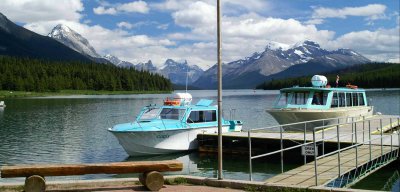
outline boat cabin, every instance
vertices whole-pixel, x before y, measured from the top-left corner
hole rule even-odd
[[[277,99],[275,103],[274,108],[294,108],[317,109],[325,109],[341,107],[367,106],[367,102],[365,92],[365,90],[361,89],[337,88],[326,88],[304,87],[294,87],[292,88],[286,88],[281,90],[280,95]]]
[[[163,106],[148,106],[143,108],[136,119],[136,122],[142,125],[145,125],[142,123],[157,123],[162,125],[162,127],[168,128],[172,129],[177,128],[183,124],[188,125],[192,128],[213,126],[217,125],[217,106],[211,106],[212,100],[201,99],[197,104],[193,105],[189,104],[177,105],[168,105],[164,104]],[[223,124],[231,124],[231,122],[223,120]],[[241,121],[235,121],[235,123],[241,124]]]

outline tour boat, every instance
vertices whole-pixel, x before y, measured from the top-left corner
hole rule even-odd
[[[327,84],[326,76],[316,75],[312,77],[312,87],[302,87],[296,86],[289,88],[280,89],[280,94],[276,100],[272,109],[268,109],[267,112],[275,118],[279,124],[287,124],[305,121],[309,121],[321,119],[326,119],[342,117],[353,117],[370,116],[373,112],[373,107],[368,105],[365,90],[349,84],[345,87],[332,87]],[[299,131],[304,130],[304,125],[299,126],[287,126],[283,128],[292,131]],[[308,132],[316,126],[321,126],[322,122],[309,123],[306,128]],[[328,120],[323,122],[326,125],[332,123],[337,123],[337,121],[333,122]]]
[[[167,98],[162,106],[150,105],[143,108],[134,122],[116,125],[108,129],[117,139],[126,152],[131,156],[139,156],[165,154],[185,151],[197,149],[198,146],[197,135],[201,133],[218,133],[218,113],[217,106],[211,105],[213,100],[202,99],[196,104],[192,106],[192,96],[188,93],[176,93],[173,99]],[[238,120],[226,120],[222,119],[222,132],[241,131],[242,127],[242,122]]]
[[[5,101],[0,101],[0,107],[6,107],[5,103],[3,102]]]

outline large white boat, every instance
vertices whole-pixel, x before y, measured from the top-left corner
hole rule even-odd
[[[327,86],[327,80],[325,76],[315,75],[312,79],[313,87],[294,87],[281,89],[278,97],[272,109],[267,110],[278,122],[280,125],[321,119],[326,119],[342,117],[357,117],[373,115],[373,107],[368,105],[365,90],[353,85],[347,85],[346,87],[334,88]],[[304,130],[304,124],[302,127],[290,126],[286,126],[284,130],[297,131]],[[309,123],[307,129],[308,131],[317,126],[321,126],[322,122]],[[334,122],[329,120],[324,122],[324,124],[337,123],[337,121]]]
[[[3,102],[5,101],[0,101],[0,107],[6,107],[5,103]]]
[[[180,152],[190,150],[197,149],[198,145],[197,136],[200,133],[217,133],[218,129],[217,125],[218,111],[216,106],[211,106],[212,100],[201,99],[197,104],[191,105],[192,97],[189,93],[177,93],[172,100],[168,99],[164,101],[164,105],[160,106],[153,105],[147,106],[143,108],[134,122],[116,125],[108,130],[115,135],[121,145],[130,156],[138,156],[162,154]],[[222,132],[241,131],[242,127],[242,122],[237,120],[222,120]]]

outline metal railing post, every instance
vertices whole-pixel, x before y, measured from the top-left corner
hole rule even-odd
[[[323,156],[325,154],[325,150],[323,149],[325,149],[324,144],[325,143],[324,139],[324,135],[325,125],[324,120],[323,122],[322,137],[322,154]]]
[[[283,149],[282,151],[283,147],[283,134],[282,127],[280,127],[280,142],[281,156],[281,171],[283,174]]]
[[[357,131],[357,124],[355,121],[354,125],[355,133],[355,139],[356,149],[355,147],[356,151],[356,170],[358,166],[358,146]]]
[[[307,123],[305,123],[304,126],[304,145],[306,142],[306,135]],[[307,155],[304,154],[304,164],[306,164],[307,160]]]
[[[381,141],[381,157],[383,154],[383,130],[382,123],[382,119],[380,119],[380,131],[381,139],[380,137]]]
[[[249,151],[249,180],[252,181],[252,150],[251,139],[251,135],[250,130],[251,132],[250,128],[248,131],[248,135]]]
[[[351,143],[353,146],[354,142],[354,125],[353,127],[354,123],[354,117],[352,117],[352,121],[351,126],[352,130],[351,137]]]
[[[393,118],[389,118],[390,122],[390,128],[392,134],[393,132],[392,119]]]
[[[399,129],[397,130],[398,136],[398,157],[400,157],[400,118],[397,118],[398,126]]]
[[[371,148],[372,144],[371,139],[371,120],[368,120],[368,128],[369,132],[368,130],[369,136],[369,154],[370,158],[369,156],[370,160],[369,158],[370,162],[372,159],[372,153],[371,155],[372,151]]]
[[[337,138],[338,154],[338,170],[339,168],[338,173],[338,177],[342,176],[341,175],[341,169],[340,154],[340,136],[339,129],[339,125],[336,126],[337,130]]]
[[[314,154],[314,162],[315,178],[315,185],[318,186],[318,180],[317,165],[317,155],[316,144],[315,133],[315,129],[313,129],[313,138]]]
[[[390,148],[391,146],[390,150],[392,154],[393,150],[393,134],[389,135],[391,136],[390,139],[391,139],[390,144]]]
[[[363,116],[363,139],[362,140],[364,144],[365,141],[365,116]]]

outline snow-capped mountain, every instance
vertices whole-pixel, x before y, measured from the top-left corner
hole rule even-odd
[[[109,61],[113,64],[119,67],[128,68],[134,68],[135,66],[135,65],[129,62],[120,60],[120,59],[115,56],[111,55],[112,54],[108,54],[104,56],[103,57],[103,58]]]
[[[309,40],[290,46],[285,44],[274,42],[269,42],[263,52],[259,53],[255,53],[249,57],[228,63],[223,65],[223,83],[225,88],[252,88],[264,81],[268,76],[282,72],[296,65],[310,63],[316,63],[319,65],[325,65],[321,68],[321,72],[338,69],[356,64],[361,64],[370,62],[371,61],[354,51],[349,49],[341,49],[330,51],[321,48],[319,44]],[[202,88],[216,88],[217,81],[216,78],[217,68],[214,66],[209,69],[195,82],[192,85]],[[309,67],[309,65],[301,65],[304,67]],[[290,72],[295,74],[295,71]]]
[[[48,36],[60,42],[74,50],[82,54],[90,56],[96,58],[101,58],[101,56],[100,55],[96,53],[95,49],[89,44],[88,40],[83,37],[78,33],[71,29],[67,26],[62,24],[58,24],[58,25],[54,27],[50,33],[49,32]]]
[[[141,70],[145,71],[148,71],[152,73],[158,73],[158,68],[153,64],[151,60],[149,60],[145,63],[139,63],[135,65],[135,69],[141,71]]]
[[[40,35],[16,24],[11,21],[4,15],[0,12],[0,55],[5,55],[19,57],[39,58],[41,59],[63,61],[79,61],[88,62],[92,61],[92,59],[75,51],[61,43],[52,38],[45,36]]]
[[[201,68],[196,65],[188,65],[187,61],[181,62],[177,62],[171,59],[167,59],[164,64],[159,70],[159,73],[166,77],[170,79],[172,83],[176,84],[185,85],[186,83],[186,76],[188,80],[188,84],[190,84],[197,80],[203,73],[204,72]]]

